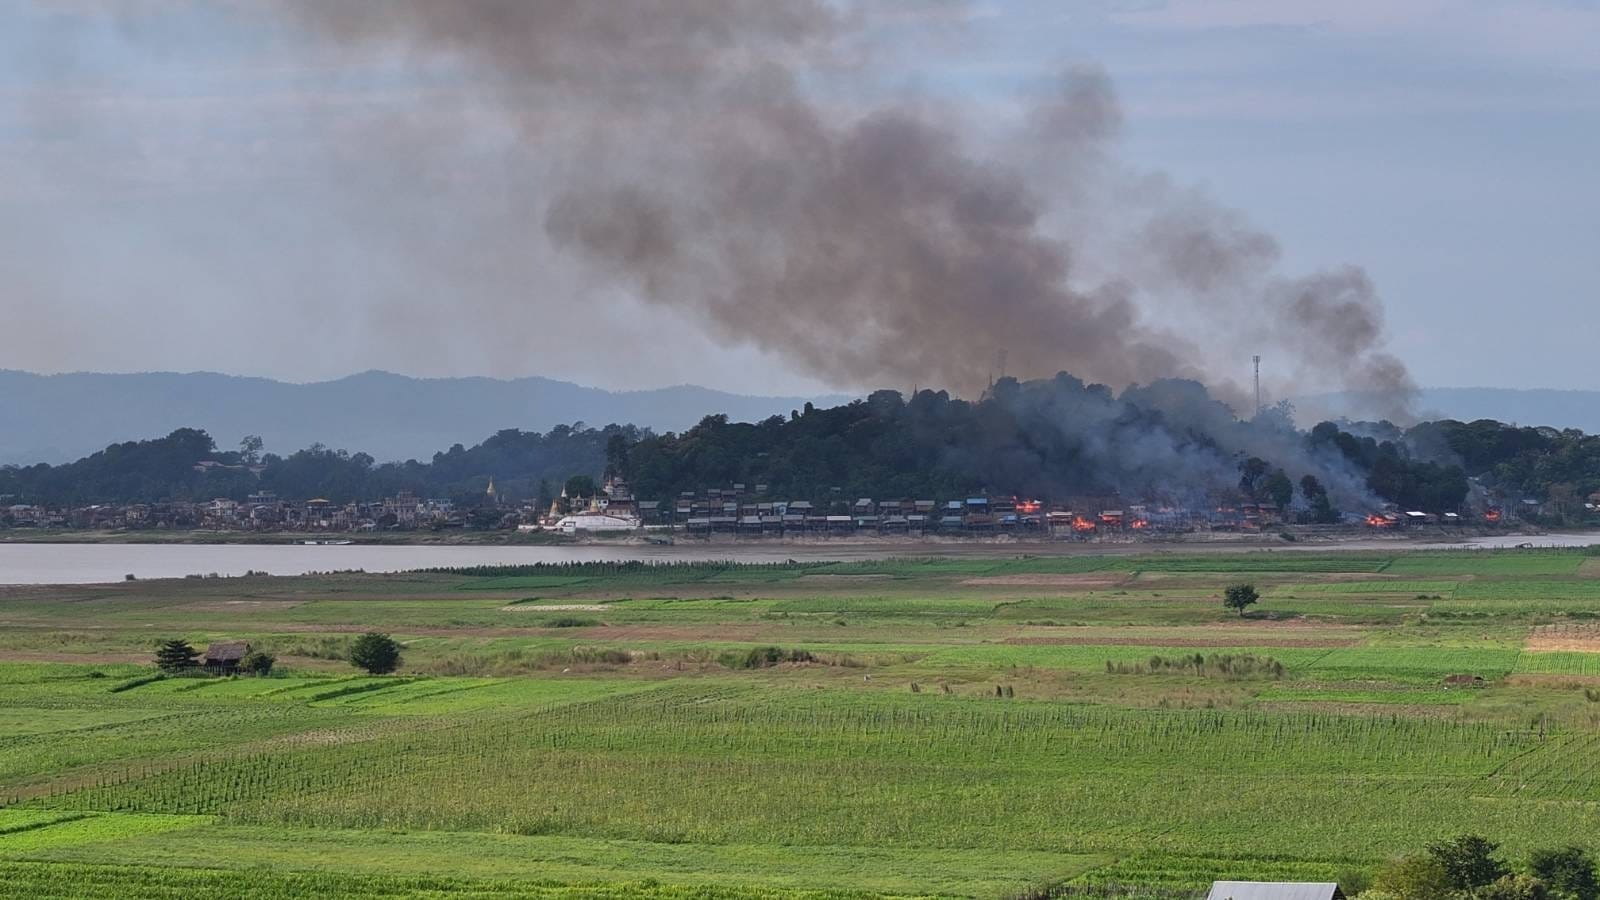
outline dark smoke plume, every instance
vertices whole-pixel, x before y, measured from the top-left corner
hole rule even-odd
[[[1385,398],[1387,415],[1402,417],[1412,388],[1404,366],[1385,352],[1381,306],[1365,274],[1348,267],[1296,278],[1278,273],[1278,243],[1206,198],[1116,162],[1116,141],[1122,115],[1106,77],[1094,70],[1073,70],[1004,137],[982,141],[969,113],[920,97],[885,103],[873,45],[885,29],[913,27],[918,14],[948,17],[960,9],[936,2],[893,22],[820,0],[279,0],[267,6],[301,29],[352,52],[405,52],[420,62],[456,65],[493,89],[498,108],[547,177],[518,200],[556,248],[583,259],[592,280],[696,316],[727,341],[752,343],[838,386],[941,384],[971,397],[999,374],[1042,376],[1064,369],[1119,387],[1170,378],[1201,379],[1240,409],[1251,352],[1273,360],[1276,389],[1356,389]]]

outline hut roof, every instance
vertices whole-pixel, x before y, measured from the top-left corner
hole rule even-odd
[[[1344,896],[1337,883],[1263,882],[1217,881],[1212,884],[1207,900],[1343,900]]]
[[[250,645],[244,641],[224,641],[210,644],[205,652],[203,659],[204,663],[239,661],[250,652]]]

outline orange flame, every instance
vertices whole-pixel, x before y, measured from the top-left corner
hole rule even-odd
[[[1150,524],[1148,520],[1141,518],[1132,521],[1131,526],[1133,529],[1140,530],[1144,530],[1149,528]]]
[[[1096,530],[1096,524],[1092,521],[1080,515],[1074,517],[1072,521],[1072,528],[1078,532],[1088,532]]]

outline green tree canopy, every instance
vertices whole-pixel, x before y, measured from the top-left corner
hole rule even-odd
[[[1597,900],[1600,896],[1600,880],[1597,880],[1595,859],[1586,851],[1577,845],[1563,848],[1536,850],[1530,855],[1529,866],[1530,873],[1547,883],[1554,894],[1564,900]]]
[[[1243,583],[1230,586],[1225,589],[1223,601],[1225,608],[1236,610],[1242,618],[1246,608],[1258,602],[1259,594],[1253,585]]]
[[[1499,845],[1480,835],[1467,833],[1446,841],[1430,844],[1427,849],[1428,854],[1442,866],[1453,888],[1460,890],[1468,890],[1489,885],[1508,873],[1506,866],[1496,855]]]
[[[397,669],[401,660],[401,646],[387,634],[375,632],[368,632],[359,636],[352,642],[349,653],[349,660],[351,664],[372,674],[389,674]]]
[[[156,664],[161,671],[169,673],[178,673],[195,667],[200,654],[186,641],[181,639],[172,639],[163,642],[158,646],[155,656]]]

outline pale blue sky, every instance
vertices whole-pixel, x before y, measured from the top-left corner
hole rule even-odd
[[[12,2],[0,6],[0,369],[75,370],[207,369],[306,380],[377,367],[415,374],[542,374],[617,388],[689,381],[745,391],[812,390],[819,383],[747,348],[721,348],[692,322],[618,298],[603,306],[572,302],[572,274],[537,250],[510,260],[501,241],[472,238],[536,225],[503,197],[552,177],[542,154],[519,147],[494,112],[493,91],[439,58],[387,58],[351,65],[328,47],[308,47],[279,24],[201,4]],[[885,69],[867,90],[959,98],[975,122],[1002,121],[1021,99],[1048,88],[1063,63],[1097,63],[1109,73],[1125,106],[1124,159],[1199,188],[1279,238],[1291,271],[1355,263],[1368,269],[1387,305],[1391,345],[1425,386],[1600,387],[1600,2],[1473,0],[1196,0],[974,4],[949,25],[886,26]],[[419,238],[442,255],[416,258]]]

